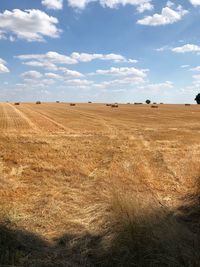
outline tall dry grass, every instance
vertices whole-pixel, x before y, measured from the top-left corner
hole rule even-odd
[[[138,200],[136,196],[132,195],[121,194],[114,192],[111,201],[111,210],[109,218],[110,224],[109,228],[105,235],[101,241],[101,248],[98,252],[101,259],[99,266],[164,266],[168,267],[189,266],[199,266],[200,262],[200,251],[199,253],[200,242],[198,234],[191,231],[184,222],[183,220],[177,217],[170,211],[162,207],[155,207],[142,203]]]

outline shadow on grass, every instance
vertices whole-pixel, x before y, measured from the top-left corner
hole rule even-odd
[[[118,267],[124,266],[153,267],[200,267],[200,228],[199,197],[196,202],[186,208],[181,210],[181,216],[175,216],[174,214],[161,210],[157,210],[151,213],[137,212],[130,201],[118,199],[113,204],[110,214],[107,218],[107,227],[102,231],[100,235],[93,235],[89,233],[73,235],[66,234],[52,241],[52,243],[46,241],[41,237],[27,231],[18,229],[10,223],[2,223],[0,226],[0,266],[45,267]],[[195,214],[195,221],[192,216]]]

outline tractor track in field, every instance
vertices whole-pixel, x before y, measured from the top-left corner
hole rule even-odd
[[[7,120],[6,111],[4,106],[1,102],[1,114],[2,116],[0,122],[0,128],[3,129],[7,129],[8,121]]]
[[[116,135],[119,131],[118,131],[117,127],[114,126],[110,123],[102,116],[95,114],[96,115],[92,115],[88,112],[82,111],[75,109],[73,109],[73,110],[69,108],[67,109],[73,112],[77,113],[93,121],[100,123],[103,127],[107,128],[109,132]]]
[[[20,117],[18,113],[17,113],[15,109],[12,109],[12,108],[11,104],[3,104],[3,111],[5,119],[5,122],[3,124],[5,133],[6,132],[10,132],[15,131],[15,132],[19,129],[20,131],[20,126],[21,126],[18,120]]]
[[[140,160],[142,163],[142,167],[145,173],[145,177],[142,179],[142,183],[148,193],[149,192],[152,196],[155,203],[162,207],[164,212],[166,211],[169,204],[165,199],[167,197],[166,192],[166,188],[170,189],[174,192],[176,192],[177,186],[179,183],[179,177],[170,169],[162,155],[160,151],[156,149],[152,149],[148,143],[145,139],[143,135],[135,133],[135,138],[133,141],[136,150],[140,152],[138,153]],[[152,185],[152,181],[160,180],[162,177],[164,187],[156,188],[154,182]],[[165,181],[171,181],[171,184],[165,184]],[[170,202],[176,199],[171,198]],[[175,198],[177,198],[176,193],[175,194]],[[163,173],[165,175],[163,178]]]
[[[41,132],[41,130],[35,125],[37,124],[35,124],[21,111],[15,107],[10,104],[8,104],[14,111],[14,112],[18,113],[16,114],[20,116],[18,117],[25,121],[30,128],[35,132]],[[19,128],[20,124],[21,123],[17,123],[17,128]]]
[[[49,115],[47,115],[40,111],[36,110],[29,106],[26,108],[40,115],[46,120],[47,120],[58,127],[59,128],[65,131],[70,132],[76,132],[72,129],[67,127],[51,118]]]

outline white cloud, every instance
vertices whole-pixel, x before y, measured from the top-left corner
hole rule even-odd
[[[77,71],[72,70],[65,68],[59,68],[59,71],[60,69],[63,73],[65,78],[66,77],[75,77],[80,78],[78,77],[83,77],[85,76],[81,73]]]
[[[0,13],[0,30],[4,37],[8,35],[13,41],[16,38],[20,39],[24,39],[28,41],[44,41],[44,37],[48,37],[55,38],[59,37],[61,31],[55,26],[58,22],[57,18],[47,15],[46,13],[39,10],[31,9],[23,11],[19,9],[15,9],[11,11],[6,10],[2,13]]]
[[[42,77],[43,76],[40,72],[32,70],[30,71],[28,71],[21,74],[22,77],[26,79],[37,79]]]
[[[6,64],[6,61],[1,58],[0,59],[0,73],[8,73],[9,71],[9,70],[6,66],[7,62]]]
[[[74,52],[71,54],[71,58],[75,59],[76,61],[85,62],[89,62],[93,60],[101,58],[103,56],[100,54],[94,54],[82,53]]]
[[[58,66],[57,68],[56,64],[75,64],[79,62],[77,60],[65,55],[60,54],[56,52],[51,51],[44,54],[34,54],[20,55],[15,57],[21,60],[27,61],[28,62],[23,62],[23,64],[36,67],[40,67],[51,70],[58,70]]]
[[[6,40],[7,39],[5,33],[4,32],[0,30],[0,40]]]
[[[120,5],[124,6],[129,4],[130,5],[136,6],[137,10],[141,13],[147,10],[151,10],[153,9],[153,5],[151,4],[151,0],[99,0],[100,5],[104,6],[102,7],[116,8]],[[84,9],[88,3],[96,1],[97,0],[68,0],[68,5],[72,7],[73,8],[80,9]]]
[[[48,9],[59,10],[63,8],[63,0],[42,0],[42,4],[48,8]]]
[[[196,80],[200,80],[200,74],[196,74],[196,75],[191,76]]]
[[[44,88],[48,87],[56,82],[55,79],[46,78],[42,79],[39,79],[43,77],[43,75],[36,77],[34,77],[38,75],[36,73],[35,76],[30,74],[31,75],[26,74],[28,75],[23,76],[23,74],[20,76],[24,77],[23,82],[24,83],[18,83],[17,85],[20,87],[24,87],[29,89],[34,88],[38,89],[36,88],[40,87]]]
[[[105,75],[106,75],[129,76],[131,75],[133,77],[139,77],[143,78],[146,77],[146,71],[149,71],[147,70],[141,69],[137,69],[133,67],[123,67],[119,68],[111,67],[110,69],[106,70],[98,70],[97,69],[96,74]]]
[[[176,53],[183,53],[192,52],[196,52],[196,53],[200,52],[200,46],[192,44],[185,44],[185,45],[178,47],[172,48],[171,50]]]
[[[136,63],[137,63],[137,60],[131,59],[126,59],[124,56],[117,54],[112,53],[108,54],[95,54],[83,53],[73,52],[70,57],[78,61],[83,62],[90,62],[90,61],[98,59],[103,60],[111,60],[117,63],[123,62]]]
[[[166,89],[170,89],[174,87],[174,86],[173,82],[169,81],[166,81],[162,83],[149,84],[143,85],[145,86],[140,86],[140,89],[142,89],[150,91],[157,91]]]
[[[138,61],[134,59],[128,59],[121,55],[112,53],[108,54],[96,54],[82,53],[74,52],[70,55],[69,56],[60,54],[56,52],[51,51],[45,54],[34,54],[20,55],[15,57],[17,58],[24,61],[23,64],[34,67],[40,67],[46,69],[55,71],[60,69],[60,67],[56,65],[61,64],[76,64],[80,62],[89,62],[95,60],[108,60],[112,61],[116,63],[135,63]]]
[[[25,65],[36,67],[40,67],[45,69],[52,70],[56,71],[58,69],[56,65],[54,63],[48,62],[31,61],[30,61],[26,62],[23,62],[24,66]]]
[[[156,49],[155,48],[156,51],[161,52],[165,51],[170,49],[171,48],[167,45]]]
[[[168,1],[166,5],[168,7],[173,7],[174,5],[174,3],[170,1]]]
[[[145,2],[147,3],[141,3],[137,8],[137,9],[139,13],[143,13],[145,11],[149,11],[153,9],[154,8],[152,4],[149,2]]]
[[[200,71],[200,66],[195,67],[190,69],[192,71],[198,71],[196,72]]]
[[[196,6],[200,5],[200,0],[189,0],[192,5]]]
[[[45,77],[52,79],[60,79],[63,77],[58,74],[54,73],[45,73],[45,75],[44,73]]]
[[[79,88],[82,89],[87,89],[91,87],[92,86],[94,82],[89,80],[83,79],[84,80],[80,79],[73,79],[71,80],[66,80],[65,82],[68,86],[73,87]]]
[[[106,88],[115,87],[119,88],[119,86],[127,86],[125,87],[129,86],[136,85],[143,83],[144,83],[144,79],[143,77],[135,76],[130,77],[132,76],[123,78],[119,79],[116,79],[108,81],[104,81],[98,84],[94,84],[95,87],[100,88]]]
[[[144,12],[146,10],[151,10],[153,7],[151,3],[151,0],[100,0],[101,5],[105,7],[114,8],[115,8],[120,5],[124,6],[127,5],[127,4],[136,6],[139,12]]]
[[[127,86],[138,85],[145,82],[145,79],[147,75],[146,72],[149,71],[144,69],[128,68],[129,67],[115,68],[113,67],[107,70],[97,70],[96,73],[94,73],[92,74],[109,75],[113,76],[122,77],[117,79],[106,81],[104,81],[98,84],[94,84],[93,86],[95,86],[97,88],[107,88],[112,87]]]
[[[151,16],[146,16],[146,17],[142,19],[137,21],[138,24],[152,26],[157,26],[161,25],[172,24],[182,19],[183,16],[188,13],[188,11],[183,9],[182,6],[179,5],[175,10],[171,8],[171,2],[168,2],[168,6],[162,9],[161,14],[157,14],[157,13]]]
[[[92,0],[68,0],[68,5],[72,7],[72,8],[79,9],[84,9],[88,3],[92,2]]]
[[[187,68],[191,66],[187,64],[186,64],[185,65],[181,65],[181,68]]]
[[[48,52],[45,56],[44,54],[44,59],[46,59],[51,62],[57,64],[55,63],[60,64],[73,64],[77,63],[77,60],[74,59],[68,56],[60,54],[59,53],[50,51],[51,52]]]

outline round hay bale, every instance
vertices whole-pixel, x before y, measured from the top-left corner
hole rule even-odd
[[[111,108],[118,108],[118,104],[113,104],[112,103]]]
[[[156,105],[152,105],[151,108],[158,108],[158,106]]]

